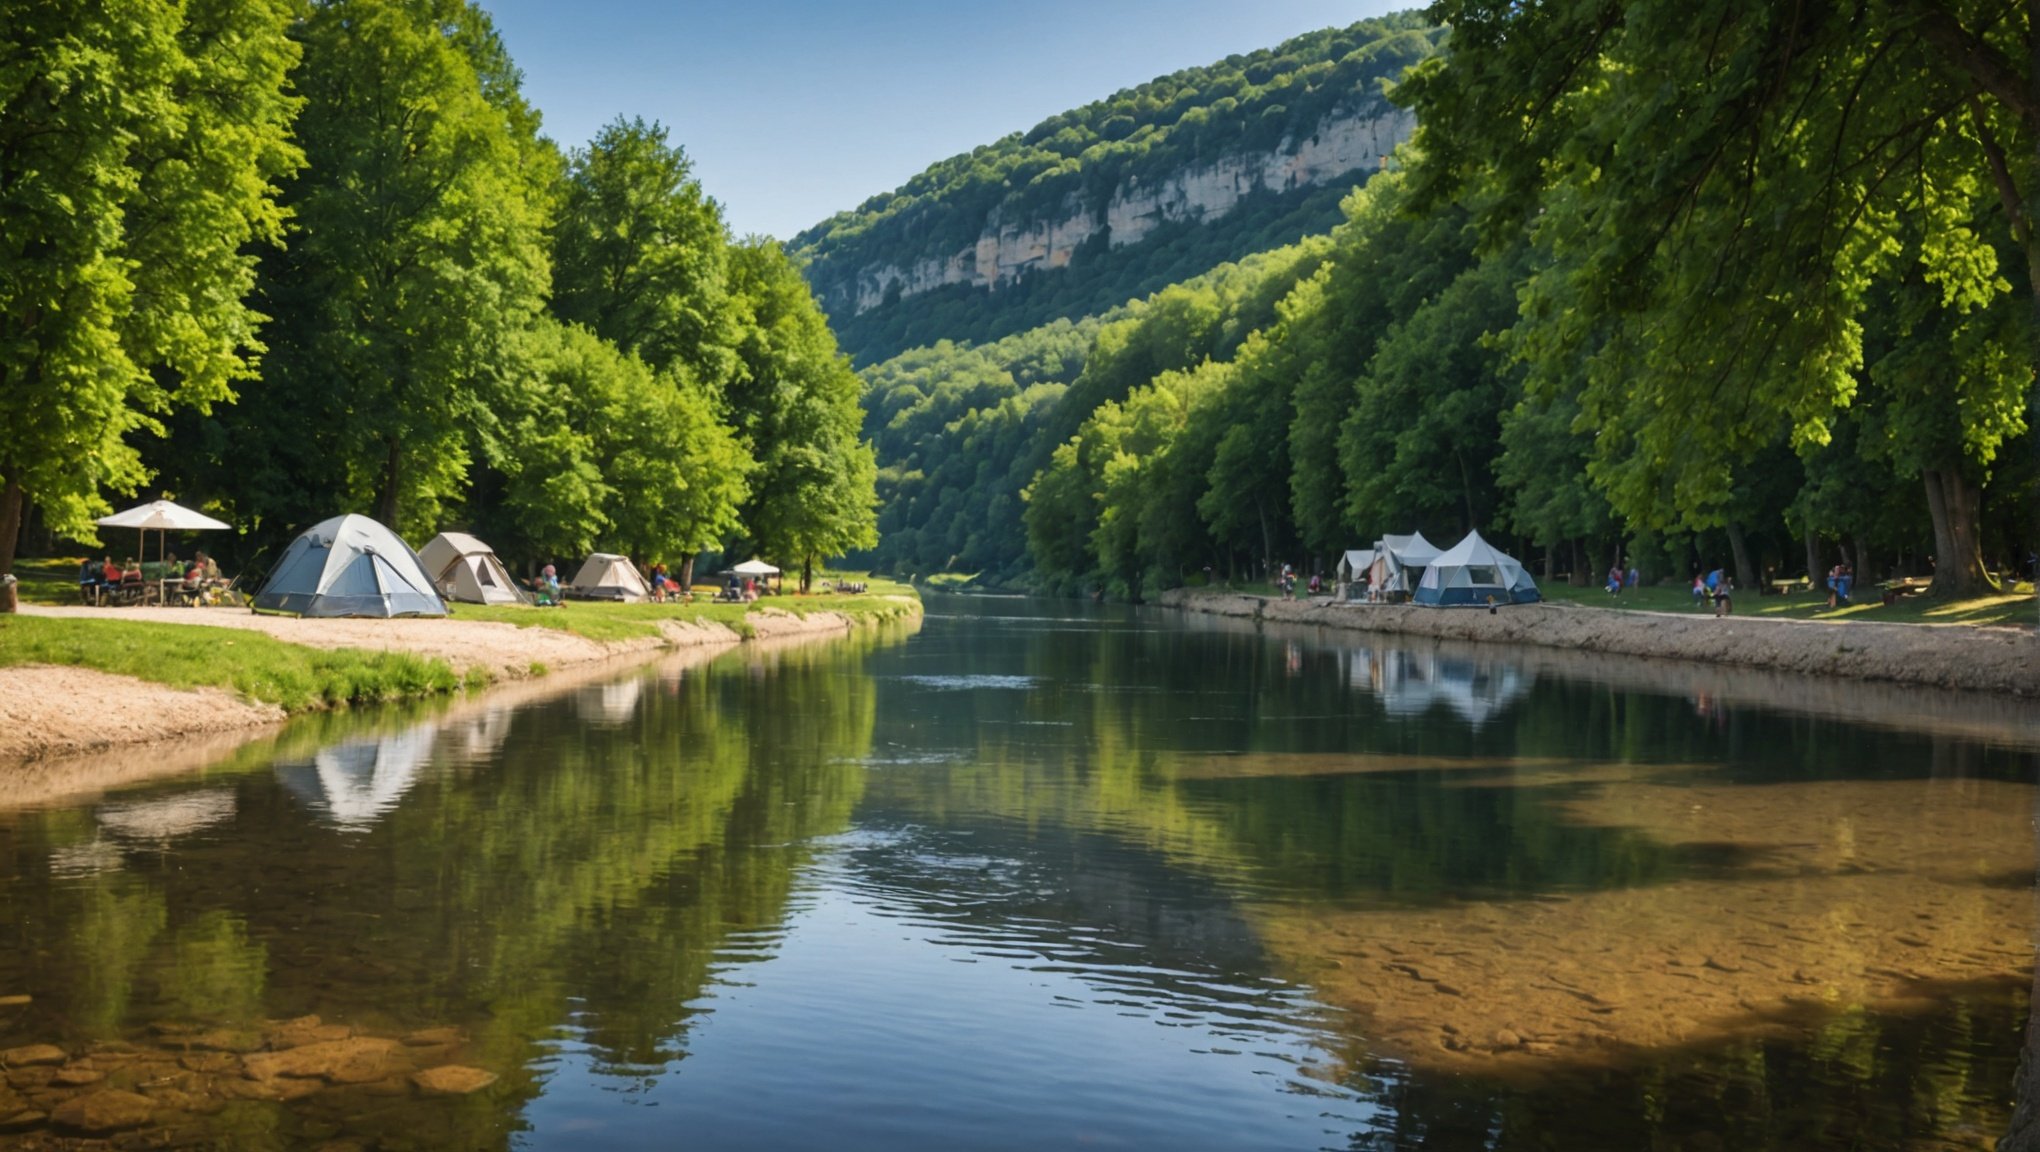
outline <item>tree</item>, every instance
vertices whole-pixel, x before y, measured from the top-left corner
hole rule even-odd
[[[695,553],[715,547],[738,526],[737,512],[755,465],[728,427],[717,420],[704,394],[675,369],[659,373],[583,328],[543,319],[534,329],[523,358],[534,376],[517,394],[523,401],[489,438],[491,462],[505,477],[503,501],[527,544],[539,555],[577,555],[603,542],[642,561],[670,559],[680,563],[682,583],[690,583]]]
[[[726,285],[726,229],[717,204],[705,195],[682,148],[669,144],[667,130],[657,123],[619,117],[570,157],[559,216],[552,242],[554,277],[553,311],[564,319],[581,324],[658,368],[681,364],[703,385],[719,391],[735,368],[736,315]]]
[[[465,490],[473,429],[513,373],[519,340],[538,314],[548,275],[542,235],[544,189],[557,172],[556,161],[530,133],[536,126],[485,13],[466,0],[328,0],[315,6],[299,30],[306,56],[298,81],[307,101],[299,131],[311,166],[287,191],[298,225],[293,246],[265,261],[264,299],[280,322],[265,387],[233,417],[237,467],[262,469],[271,457],[293,458],[311,428],[319,431],[319,460],[287,464],[279,471],[319,476],[301,508],[259,489],[248,494],[253,510],[294,520],[331,508],[334,498],[373,508],[374,516],[402,532],[423,533],[435,528],[440,506]]]
[[[112,5],[27,0],[9,5],[0,26],[0,330],[0,574],[11,570],[28,500],[60,531],[89,537],[106,488],[130,493],[147,478],[129,435],[160,432],[159,417],[174,405],[203,407],[232,398],[234,384],[255,372],[261,316],[245,302],[254,279],[248,244],[279,240],[284,218],[274,185],[303,160],[287,133],[300,102],[286,94],[286,78],[299,55],[286,33],[295,8],[286,0],[193,0],[181,5]]]
[[[1442,0],[1431,13],[1454,27],[1451,63],[1421,65],[1402,91],[1420,116],[1427,199],[1482,186],[1490,238],[1507,242],[1529,221],[1557,260],[1531,279],[1524,305],[1534,380],[1576,379],[1586,421],[1623,428],[1620,459],[1597,453],[1595,473],[1623,514],[1650,527],[1718,518],[1724,473],[1786,426],[1795,444],[1818,444],[1855,392],[1873,286],[1912,267],[1956,301],[2002,282],[1979,199],[1998,199],[1996,234],[2023,251],[2029,300],[2039,308],[2040,104],[2033,26],[2025,9],[1961,0],[1884,0],[1850,7],[1722,0],[1571,0],[1530,6],[1491,0]],[[1943,549],[1935,584],[1947,594],[1978,591],[1982,573]],[[2031,401],[2031,345],[2017,387]],[[1937,515],[1964,516],[1963,501],[1941,501]],[[1937,524],[1937,534],[1958,538],[1967,528]]]
[[[836,346],[826,320],[796,268],[775,242],[759,241],[739,245],[731,251],[731,284],[745,317],[737,350],[742,368],[727,392],[731,416],[759,466],[758,478],[740,516],[748,538],[764,552],[801,568],[801,591],[808,590],[816,562],[876,543],[876,462],[871,444],[860,439],[862,384]]]

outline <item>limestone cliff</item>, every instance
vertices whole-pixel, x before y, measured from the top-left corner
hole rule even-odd
[[[815,279],[825,304],[834,315],[859,315],[892,299],[903,299],[954,284],[996,290],[1030,271],[1064,269],[1082,246],[1103,240],[1111,250],[1138,244],[1163,224],[1179,222],[1208,223],[1223,218],[1256,192],[1284,193],[1341,182],[1357,185],[1414,131],[1412,114],[1374,98],[1356,108],[1333,111],[1304,136],[1285,136],[1274,149],[1225,155],[1145,178],[1129,174],[1101,204],[1089,203],[1082,191],[1071,191],[1051,213],[1033,212],[1024,219],[1006,219],[1003,207],[990,212],[975,242],[948,253],[902,264],[887,262],[849,269],[833,269]]]

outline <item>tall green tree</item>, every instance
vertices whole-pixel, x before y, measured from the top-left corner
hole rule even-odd
[[[298,225],[291,247],[265,262],[264,299],[280,322],[264,388],[232,418],[233,468],[285,474],[296,483],[246,487],[250,512],[293,521],[331,510],[334,498],[362,507],[400,531],[423,535],[436,527],[441,507],[466,490],[474,429],[516,371],[519,339],[538,315],[549,278],[543,239],[547,191],[557,174],[557,157],[535,136],[536,118],[517,90],[517,77],[485,13],[467,0],[323,0],[299,26],[305,61],[297,82],[307,101],[299,131],[310,165],[287,191]]]
[[[669,142],[667,130],[657,122],[619,118],[603,128],[588,146],[571,153],[552,244],[554,273],[553,310],[561,317],[586,327],[659,368],[681,363],[702,384],[719,390],[734,372],[738,317],[727,287],[727,232],[718,205],[704,193],[682,148]]]
[[[1836,411],[1854,397],[1873,285],[1913,267],[1955,301],[1976,307],[2000,285],[1994,241],[2023,252],[2027,300],[2040,308],[2040,70],[2040,40],[2027,7],[1980,0],[1879,0],[1850,6],[1740,0],[1439,0],[1430,13],[1453,27],[1451,61],[1421,64],[1401,90],[1420,115],[1426,194],[1433,201],[1480,185],[1491,236],[1511,243],[1529,221],[1555,258],[1526,292],[1527,351],[1544,387],[1575,380],[1586,421],[1622,432],[1604,439],[1592,467],[1618,509],[1644,527],[1719,523],[1731,472],[1786,426],[1796,445],[1824,443]],[[1986,581],[1973,553],[1940,549],[1935,585],[1948,594],[1978,591]],[[2024,377],[1996,377],[2030,404],[2034,354],[2027,344]],[[1940,500],[1936,516],[1963,516],[1969,500]],[[1975,537],[1970,526],[1936,523],[1939,537]],[[1922,474],[1930,490],[1947,487],[1946,474]]]
[[[534,556],[573,556],[605,545],[645,562],[663,560],[678,563],[683,581],[690,580],[695,553],[715,547],[739,526],[738,510],[756,466],[729,427],[718,420],[706,396],[675,368],[660,372],[583,328],[546,319],[535,325],[523,360],[531,377],[509,402],[488,439],[490,460],[504,478],[502,501],[516,532]]]
[[[254,280],[248,244],[279,240],[284,219],[275,184],[303,160],[287,134],[298,105],[285,84],[299,51],[286,35],[295,6],[286,0],[188,0],[184,3],[73,3],[66,0],[19,0],[0,12],[0,287],[0,573],[10,571],[29,500],[56,530],[89,537],[92,518],[106,509],[101,489],[133,492],[147,477],[128,435],[160,432],[159,417],[175,405],[206,406],[232,398],[235,382],[251,377],[262,348],[255,335],[261,316],[245,302]]]
[[[731,416],[760,468],[741,517],[747,537],[762,552],[800,569],[802,591],[808,589],[817,562],[876,544],[876,465],[872,445],[860,438],[862,384],[838,349],[826,319],[796,268],[776,243],[756,240],[731,251],[731,284],[745,315],[738,350],[742,368],[727,393]]]

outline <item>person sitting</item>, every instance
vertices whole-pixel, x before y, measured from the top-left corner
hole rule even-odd
[[[82,600],[87,603],[98,604],[104,584],[103,574],[104,570],[102,562],[88,557],[81,566],[78,579]]]
[[[1623,572],[1619,566],[1611,566],[1606,578],[1605,591],[1611,595],[1619,595],[1623,586]]]

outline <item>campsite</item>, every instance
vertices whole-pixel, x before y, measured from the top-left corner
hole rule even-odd
[[[7,0],[0,41],[0,1152],[1042,1152],[2040,1152],[2040,0],[1434,0],[647,3],[642,0]]]

